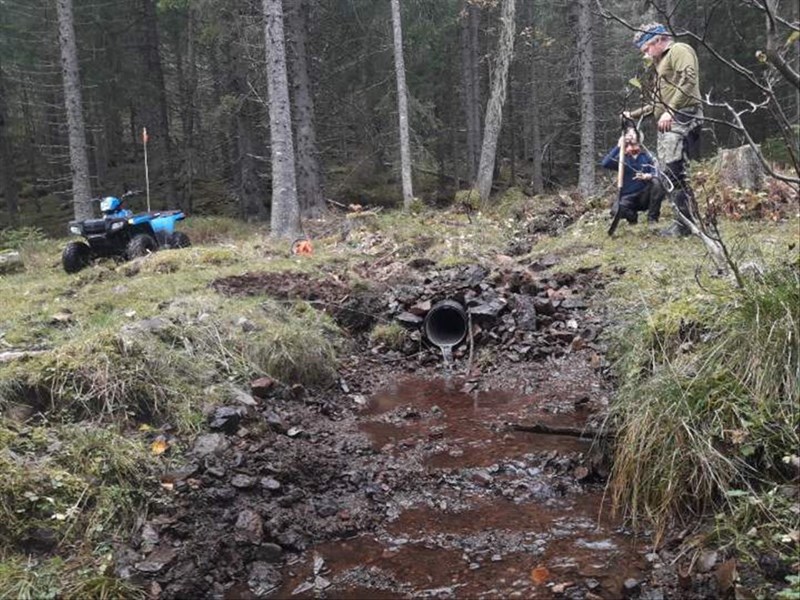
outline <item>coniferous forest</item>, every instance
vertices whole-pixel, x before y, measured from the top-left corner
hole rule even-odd
[[[147,128],[151,187],[159,205],[260,220],[269,218],[273,183],[264,2],[171,0],[89,1],[3,0],[0,18],[0,132],[3,172],[3,223],[40,222],[56,231],[73,212],[75,202],[144,187],[142,129]],[[787,122],[797,122],[798,87],[776,72],[766,53],[770,40],[796,75],[798,56],[796,40],[784,49],[798,14],[792,2],[774,2],[775,22],[770,27],[761,2],[728,0],[670,1],[542,2],[516,1],[508,68],[496,134],[493,186],[503,188],[519,186],[533,193],[578,184],[585,196],[599,192],[594,166],[618,136],[620,112],[638,105],[642,90],[630,81],[646,84],[648,71],[632,42],[636,28],[644,22],[663,21],[698,50],[702,91],[714,105],[706,108],[705,156],[746,141],[726,103],[739,114],[754,143],[780,143]],[[326,198],[346,202],[393,204],[401,202],[401,156],[391,3],[373,0],[287,0],[282,3],[285,56],[299,200],[304,217],[324,209]],[[429,203],[444,202],[476,182],[492,82],[501,49],[501,2],[490,0],[406,0],[400,3],[411,177],[415,194]],[[74,190],[59,21],[59,5],[68,4],[76,54],[73,89],[80,94],[82,123],[77,139],[84,140],[83,177]],[[754,111],[749,103],[763,104],[766,84],[773,101]]]

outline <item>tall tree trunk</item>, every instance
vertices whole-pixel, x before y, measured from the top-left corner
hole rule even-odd
[[[244,99],[235,116],[236,166],[234,179],[240,204],[240,217],[247,220],[255,219],[261,221],[266,220],[267,215],[259,171],[259,164],[256,156],[264,152],[259,150],[260,146],[257,124],[257,117],[259,112],[257,103],[249,99]]]
[[[399,0],[391,0],[392,19],[393,25],[394,57],[396,77],[400,140],[401,168],[402,189],[404,208],[409,208],[413,198],[411,171],[411,161],[409,135],[406,80],[403,53],[403,44]]]
[[[272,179],[271,231],[275,237],[293,238],[298,236],[301,230],[297,195],[290,105],[286,65],[282,0],[262,0],[264,19],[268,87],[271,142]]]
[[[463,106],[466,125],[466,142],[467,178],[474,184],[476,179],[481,147],[480,114],[481,102],[479,59],[479,43],[478,28],[480,16],[479,8],[465,0],[462,16],[460,32]]]
[[[540,85],[539,60],[539,49],[534,35],[531,44],[531,50],[529,75],[530,79],[529,100],[530,142],[530,153],[532,160],[532,186],[534,194],[540,194],[544,192],[543,173],[542,168],[543,154],[541,132],[541,115],[538,90]],[[533,28],[536,24],[535,9],[532,1],[529,5],[530,23]]]
[[[8,217],[9,225],[13,227],[17,225],[18,219],[18,193],[14,160],[9,137],[9,118],[2,65],[0,63],[0,162],[2,173],[2,185]]]
[[[595,129],[596,125],[595,116],[595,95],[594,84],[593,51],[592,12],[591,0],[578,0],[578,34],[577,45],[579,64],[581,119],[580,158],[579,171],[579,189],[584,198],[594,194],[595,180]]]
[[[93,216],[86,141],[82,105],[81,90],[75,34],[73,20],[72,0],[57,0],[57,8],[59,28],[59,37],[65,102],[68,126],[74,215],[77,220],[89,219]]]
[[[233,178],[234,169],[229,128],[220,122],[214,128],[217,135],[216,143],[211,146],[218,149],[212,157],[212,164],[218,167],[215,173],[224,180],[229,181]],[[226,77],[224,67],[220,64],[220,60],[225,61],[230,53],[223,47],[217,46],[210,51],[209,69],[212,76],[211,97],[214,106],[220,106],[225,91],[221,83]]]
[[[324,209],[325,203],[323,195],[323,171],[319,157],[314,120],[314,107],[307,61],[307,23],[308,9],[307,0],[284,0],[287,8],[287,38],[290,78],[293,90],[292,99],[292,116],[294,121],[295,145],[297,164],[297,186],[301,213],[308,217],[318,217]]]
[[[517,184],[517,142],[515,116],[515,95],[516,87],[514,79],[514,71],[512,70],[510,76],[507,105],[508,109],[508,126],[510,162],[510,186],[514,188]]]
[[[501,13],[500,37],[495,65],[492,75],[491,94],[487,107],[482,148],[478,172],[477,187],[480,196],[483,202],[487,201],[491,192],[492,178],[496,158],[497,144],[501,128],[503,107],[505,99],[508,72],[513,52],[515,28],[515,0],[502,0]]]
[[[145,36],[145,58],[147,71],[152,79],[152,85],[157,105],[157,120],[155,132],[152,127],[147,127],[150,138],[161,145],[164,174],[170,203],[176,202],[176,191],[172,144],[170,136],[169,119],[167,96],[160,51],[160,40],[155,0],[143,0]]]
[[[480,62],[480,38],[479,34],[481,15],[480,8],[470,3],[468,11],[470,25],[469,30],[469,57],[471,62],[470,73],[472,80],[470,88],[472,93],[471,110],[473,137],[472,141],[473,147],[474,164],[472,168],[472,181],[477,180],[482,144],[482,120],[481,122],[483,92]]]
[[[175,43],[176,55],[175,60],[181,100],[180,112],[182,128],[182,150],[184,166],[181,189],[182,189],[181,205],[186,211],[191,211],[193,207],[193,185],[195,170],[195,128],[196,106],[197,72],[195,53],[195,12],[191,3],[186,6],[185,24],[186,30],[186,42],[185,59],[183,55],[181,37],[176,35]]]

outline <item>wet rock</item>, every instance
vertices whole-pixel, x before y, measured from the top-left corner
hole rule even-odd
[[[281,546],[275,543],[267,542],[260,545],[258,549],[258,559],[271,563],[281,562],[283,551]]]
[[[572,309],[585,309],[588,305],[584,299],[580,297],[576,296],[571,296],[565,299],[564,299],[561,305],[563,308]]]
[[[247,407],[256,407],[258,403],[252,395],[232,386],[231,391],[234,400]]]
[[[210,467],[206,469],[207,473],[212,476],[218,478],[223,478],[226,472],[224,468],[218,467]]]
[[[537,316],[535,304],[535,299],[529,296],[517,294],[513,296],[513,303],[514,315],[517,327],[524,330],[535,330],[537,325]]]
[[[286,431],[286,435],[291,438],[302,437],[305,432],[302,428],[298,426],[294,426]]]
[[[269,477],[264,477],[260,479],[260,484],[263,489],[272,492],[276,492],[280,490],[282,486],[280,482],[273,478]]]
[[[289,492],[279,500],[279,505],[284,508],[290,507],[300,501],[304,497],[304,493],[300,489],[296,488]]]
[[[299,551],[305,550],[308,544],[308,539],[304,534],[297,530],[292,528],[282,532],[276,536],[276,540],[285,548],[292,550]]]
[[[226,486],[221,488],[214,488],[207,491],[207,496],[212,500],[222,503],[228,502],[236,497],[237,493],[235,489],[231,487]]]
[[[551,299],[547,298],[533,297],[533,303],[535,311],[540,315],[552,316],[556,313],[556,308]]]
[[[231,485],[236,488],[241,489],[248,489],[253,487],[256,482],[255,478],[247,475],[242,474],[238,474],[233,476],[231,480]]]
[[[584,466],[577,466],[573,471],[573,475],[577,481],[582,481],[588,478],[590,474],[590,470]]]
[[[292,590],[291,595],[294,596],[299,595],[314,589],[314,584],[311,582],[303,582],[297,586]]]
[[[410,312],[402,312],[394,318],[403,325],[409,327],[417,327],[422,324],[423,318],[417,315]]]
[[[324,518],[332,516],[336,514],[339,510],[338,506],[332,502],[324,501],[319,503],[316,507],[316,511],[319,516]]]
[[[239,542],[251,544],[259,544],[263,535],[263,520],[259,514],[249,509],[244,509],[238,515],[235,525],[235,539]]]
[[[486,486],[490,486],[494,479],[486,470],[480,470],[475,472],[472,476],[472,480],[479,485]]]
[[[409,312],[420,317],[424,317],[430,310],[432,306],[431,300],[426,300],[424,301],[418,302],[409,308]]]
[[[269,377],[261,377],[251,382],[250,385],[251,393],[256,397],[262,399],[267,399],[275,387],[275,380]]]
[[[236,407],[223,406],[215,409],[214,413],[209,420],[209,428],[217,430],[221,430],[228,434],[233,434],[237,430],[243,414],[243,409]]]
[[[624,581],[623,585],[622,592],[625,598],[631,598],[638,594],[641,589],[641,582],[638,580],[633,578],[629,578]]]
[[[146,523],[143,527],[141,533],[141,544],[140,548],[143,553],[148,553],[158,544],[160,536],[152,524]]]
[[[529,269],[533,271],[542,271],[548,269],[553,266],[559,263],[560,259],[555,255],[549,254],[536,261],[529,265]]]
[[[479,265],[471,265],[464,268],[460,275],[456,278],[455,283],[458,285],[469,288],[475,287],[481,283],[485,279],[489,272],[487,269]]]
[[[221,455],[230,445],[224,435],[217,433],[198,435],[193,447],[192,452],[196,457],[206,457],[212,455]]]
[[[495,318],[505,309],[506,305],[505,300],[497,298],[487,302],[482,302],[469,308],[468,312],[474,316],[478,317]]]
[[[272,430],[278,433],[285,433],[287,429],[283,419],[274,411],[266,411],[264,414],[265,421]]]
[[[173,561],[177,555],[177,551],[170,547],[160,547],[151,553],[146,560],[139,562],[134,565],[135,569],[140,572],[154,574],[159,572]]]
[[[265,597],[277,588],[281,582],[281,577],[280,573],[274,566],[262,561],[256,561],[251,564],[248,571],[247,585],[250,591],[257,597]]]

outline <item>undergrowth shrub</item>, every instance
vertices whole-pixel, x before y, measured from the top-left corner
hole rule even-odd
[[[246,239],[253,235],[258,230],[256,226],[249,224],[237,219],[222,217],[193,217],[181,225],[181,229],[188,234],[193,244],[200,245],[227,242],[234,240]]]
[[[126,436],[113,426],[83,423],[51,427],[23,427],[16,433],[10,432],[0,457],[0,552],[25,549],[25,539],[31,531],[38,529],[52,532],[55,544],[82,542],[90,544],[105,535],[124,531],[133,526],[136,515],[143,507],[150,492],[142,483],[155,474],[155,461],[143,440]]]
[[[45,233],[40,229],[36,227],[23,226],[18,228],[6,228],[0,229],[0,250],[7,249],[19,249],[27,244],[44,241],[46,237]]]
[[[702,305],[678,301],[666,304],[641,323],[637,333],[620,343],[619,373],[623,381],[616,401],[608,418],[617,430],[611,484],[615,506],[625,511],[634,521],[645,519],[655,524],[659,536],[673,519],[685,519],[710,510],[722,510],[734,517],[731,489],[757,497],[799,476],[794,466],[800,443],[800,265],[792,264],[770,271],[762,278],[749,280],[745,288],[725,296],[703,296]],[[748,512],[748,518],[774,523],[789,520],[790,514],[768,510]]]

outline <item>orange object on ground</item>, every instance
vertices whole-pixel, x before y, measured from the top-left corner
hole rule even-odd
[[[313,255],[313,247],[310,240],[304,239],[298,239],[293,243],[292,248],[292,254],[297,255],[302,255],[309,256]]]

